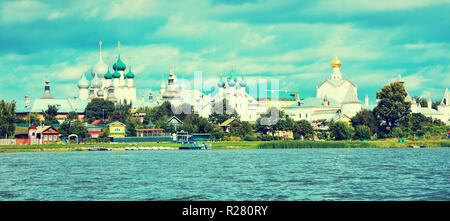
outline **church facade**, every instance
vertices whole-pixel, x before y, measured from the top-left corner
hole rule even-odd
[[[99,60],[93,67],[91,72],[92,80],[88,81],[86,77],[86,73],[83,73],[80,78],[77,85],[79,89],[79,98],[82,100],[90,100],[94,98],[102,98],[116,103],[131,102],[136,102],[136,89],[134,86],[134,80],[135,74],[132,72],[131,67],[127,67],[120,57],[120,40],[118,43],[118,53],[117,60],[112,64],[112,68],[104,63],[101,49],[102,43],[100,40],[99,44],[100,48],[99,53]]]
[[[345,115],[348,119],[352,117],[363,108],[369,108],[368,99],[367,95],[365,105],[358,99],[357,92],[357,86],[348,79],[343,79],[340,71],[341,63],[339,59],[336,57],[331,63],[333,70],[330,79],[327,79],[316,88],[317,92],[315,97],[300,99],[296,102],[288,106],[282,108],[283,111],[296,121],[303,120],[314,121],[323,120],[327,121],[340,118]]]

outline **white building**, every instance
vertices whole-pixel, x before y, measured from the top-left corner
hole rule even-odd
[[[115,102],[123,103],[126,99],[127,102],[136,102],[136,89],[134,86],[134,74],[131,70],[131,67],[127,67],[120,57],[120,42],[118,42],[118,57],[116,61],[112,66],[112,72],[110,69],[103,61],[101,47],[102,43],[100,40],[99,45],[100,45],[99,58],[98,62],[94,65],[91,72],[93,79],[89,82],[84,73],[78,82],[79,96],[81,100],[86,100],[96,98],[101,98]]]
[[[231,109],[236,111],[240,117],[240,121],[248,121],[252,122],[256,121],[260,114],[266,110],[261,111],[261,105],[259,105],[258,101],[246,92],[247,84],[242,75],[240,82],[235,75],[233,69],[226,77],[226,83],[223,79],[222,75],[217,85],[218,87],[218,93],[212,96],[212,105],[221,105],[224,99],[229,103],[227,104]]]
[[[422,107],[420,103],[418,103],[414,100],[412,100],[408,92],[406,97],[405,100],[411,102],[411,112],[414,113],[420,113],[427,117],[430,117],[434,119],[438,119],[447,124],[448,125],[450,125],[450,107],[449,102],[450,94],[448,90],[448,88],[447,87],[441,100],[441,102],[439,106],[438,104],[437,110],[432,108],[432,102],[431,98],[426,99],[428,100],[427,107]],[[402,79],[400,74],[399,72],[397,79],[397,81],[403,84],[405,88],[405,91],[407,91],[406,88],[405,83]]]
[[[340,71],[341,63],[336,57],[331,64],[333,71],[330,79],[325,80],[324,82],[317,87],[317,94],[315,98],[307,98],[285,107],[281,109],[295,121],[304,120],[312,121],[323,120],[328,120],[336,119],[344,115],[350,118],[352,117],[363,108],[370,108],[368,101],[368,97],[366,97],[366,103],[363,105],[359,100],[357,96],[357,86],[347,79],[342,79],[342,75]]]
[[[180,84],[178,83],[178,79],[174,71],[172,66],[169,72],[169,76],[167,80],[167,87],[164,82],[164,80],[161,84],[160,89],[160,93],[155,102],[159,105],[165,102],[165,101],[169,101],[173,106],[178,107],[182,107],[183,104],[187,104],[194,108],[194,112],[205,118],[209,117],[210,112],[211,108],[210,97],[200,91],[193,89],[186,88],[184,83]]]

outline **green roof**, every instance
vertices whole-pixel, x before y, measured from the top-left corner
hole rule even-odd
[[[132,73],[131,68],[130,66],[128,73],[125,75],[125,78],[134,78],[135,74],[134,76],[134,73]]]
[[[105,73],[104,78],[107,79],[111,79],[112,77],[112,75],[109,70],[109,66],[108,69],[107,73]]]
[[[120,58],[120,53],[118,56],[118,60],[116,62],[113,66],[113,69],[117,71],[117,70],[124,71],[126,69],[126,65],[125,64]]]
[[[112,78],[120,78],[120,76],[121,76],[119,72],[117,72],[117,70],[112,74]]]

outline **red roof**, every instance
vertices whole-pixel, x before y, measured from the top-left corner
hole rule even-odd
[[[89,131],[89,133],[94,134],[98,134],[102,132],[100,131]]]
[[[31,127],[30,125],[28,129],[37,129],[35,125],[31,125]]]
[[[449,131],[445,134],[450,134],[450,131]]]
[[[104,122],[101,120],[94,120],[92,123],[92,125],[104,125]]]

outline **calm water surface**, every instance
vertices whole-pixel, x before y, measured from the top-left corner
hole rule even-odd
[[[197,151],[161,150],[151,151],[65,152],[0,153],[0,200],[264,200],[445,200],[450,200],[449,148],[431,148],[429,149],[331,149],[219,150]]]

